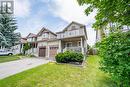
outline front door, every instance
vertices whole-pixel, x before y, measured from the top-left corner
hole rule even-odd
[[[39,49],[39,57],[45,57],[46,52],[46,48],[44,47],[40,48]]]

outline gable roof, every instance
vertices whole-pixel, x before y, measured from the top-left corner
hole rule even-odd
[[[30,32],[26,38],[37,37],[36,34],[31,33]]]
[[[78,23],[78,22],[73,21],[66,27],[61,31],[56,33],[58,33],[63,32],[67,30],[67,28],[73,24],[80,25],[78,26],[84,27],[86,25],[82,24]]]
[[[27,43],[27,39],[25,38],[21,38],[20,41],[22,43]]]
[[[41,35],[41,33],[45,30],[56,36],[57,36],[55,33],[44,27],[38,32],[37,36]]]

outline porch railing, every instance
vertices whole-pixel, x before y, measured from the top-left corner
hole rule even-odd
[[[27,49],[29,50],[25,51],[25,54],[29,54],[34,55],[32,54],[37,54],[38,51],[37,48],[30,48],[32,49]]]
[[[63,52],[68,51],[73,51],[78,52],[82,52],[82,48],[80,47],[65,47],[63,50]]]
[[[57,38],[59,39],[63,38],[72,37],[83,35],[84,35],[84,29],[77,29],[79,30],[75,30],[63,32],[57,34]]]

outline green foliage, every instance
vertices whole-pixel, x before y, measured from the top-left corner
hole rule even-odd
[[[0,63],[2,63],[12,61],[20,59],[20,56],[14,55],[10,55],[12,56],[0,56]]]
[[[82,5],[87,4],[88,6],[88,7],[85,11],[86,15],[90,14],[90,13],[96,9],[97,10],[96,21],[93,25],[93,26],[95,29],[99,29],[101,30],[101,37],[102,35],[104,39],[99,43],[95,44],[98,46],[100,55],[103,58],[101,64],[102,67],[101,68],[102,70],[108,73],[112,76],[112,78],[118,85],[122,87],[126,87],[130,86],[130,32],[124,33],[117,31],[122,28],[120,27],[124,25],[130,26],[130,0],[77,0],[81,6]],[[103,33],[102,32],[104,30],[104,26],[106,29],[106,26],[110,23],[117,23],[117,28],[110,28],[110,32],[112,31],[117,33],[113,33],[109,35],[111,36],[105,38]]]
[[[111,75],[113,80],[117,83],[118,86],[125,87],[129,87],[130,85],[130,32],[118,32],[110,34],[110,36],[104,39],[99,43],[97,43],[97,45],[99,49],[99,55],[103,58],[101,62],[101,69],[106,72],[110,74]]]
[[[88,53],[89,55],[93,55],[93,48],[92,47],[88,49]]]
[[[21,36],[20,33],[17,33],[13,32],[17,29],[16,21],[12,15],[4,14],[0,14],[0,34],[1,32],[0,37],[0,42],[1,46],[8,47],[10,47],[14,45],[16,41],[17,42]]]
[[[86,15],[90,14],[94,10],[96,9],[97,10],[96,21],[93,25],[94,28],[97,29],[102,29],[102,26],[104,26],[111,22],[114,23],[120,23],[122,25],[130,25],[130,14],[129,16],[130,12],[130,0],[77,0],[80,5],[82,5],[87,4],[88,6],[86,10],[85,11]]]
[[[20,53],[18,54],[15,55],[17,56],[24,56],[24,54]]]
[[[30,57],[37,57],[34,55],[27,55]]]
[[[57,62],[62,63],[76,62],[80,62],[81,63],[82,62],[84,57],[82,53],[80,53],[69,51],[65,51],[67,52],[57,54],[56,57],[55,57]]]
[[[64,56],[64,54],[62,53],[58,53],[55,57],[57,62],[60,63],[60,62],[64,62],[63,58]]]
[[[30,43],[25,43],[23,46],[23,50],[25,54],[25,50],[26,51],[32,47],[28,44]]]

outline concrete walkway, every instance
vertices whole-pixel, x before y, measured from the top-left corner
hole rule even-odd
[[[45,64],[49,62],[49,60],[40,59],[36,58],[24,58],[24,59],[13,61],[4,63],[0,63],[0,79],[2,79],[6,77],[10,76],[23,71],[37,66],[40,65]]]

